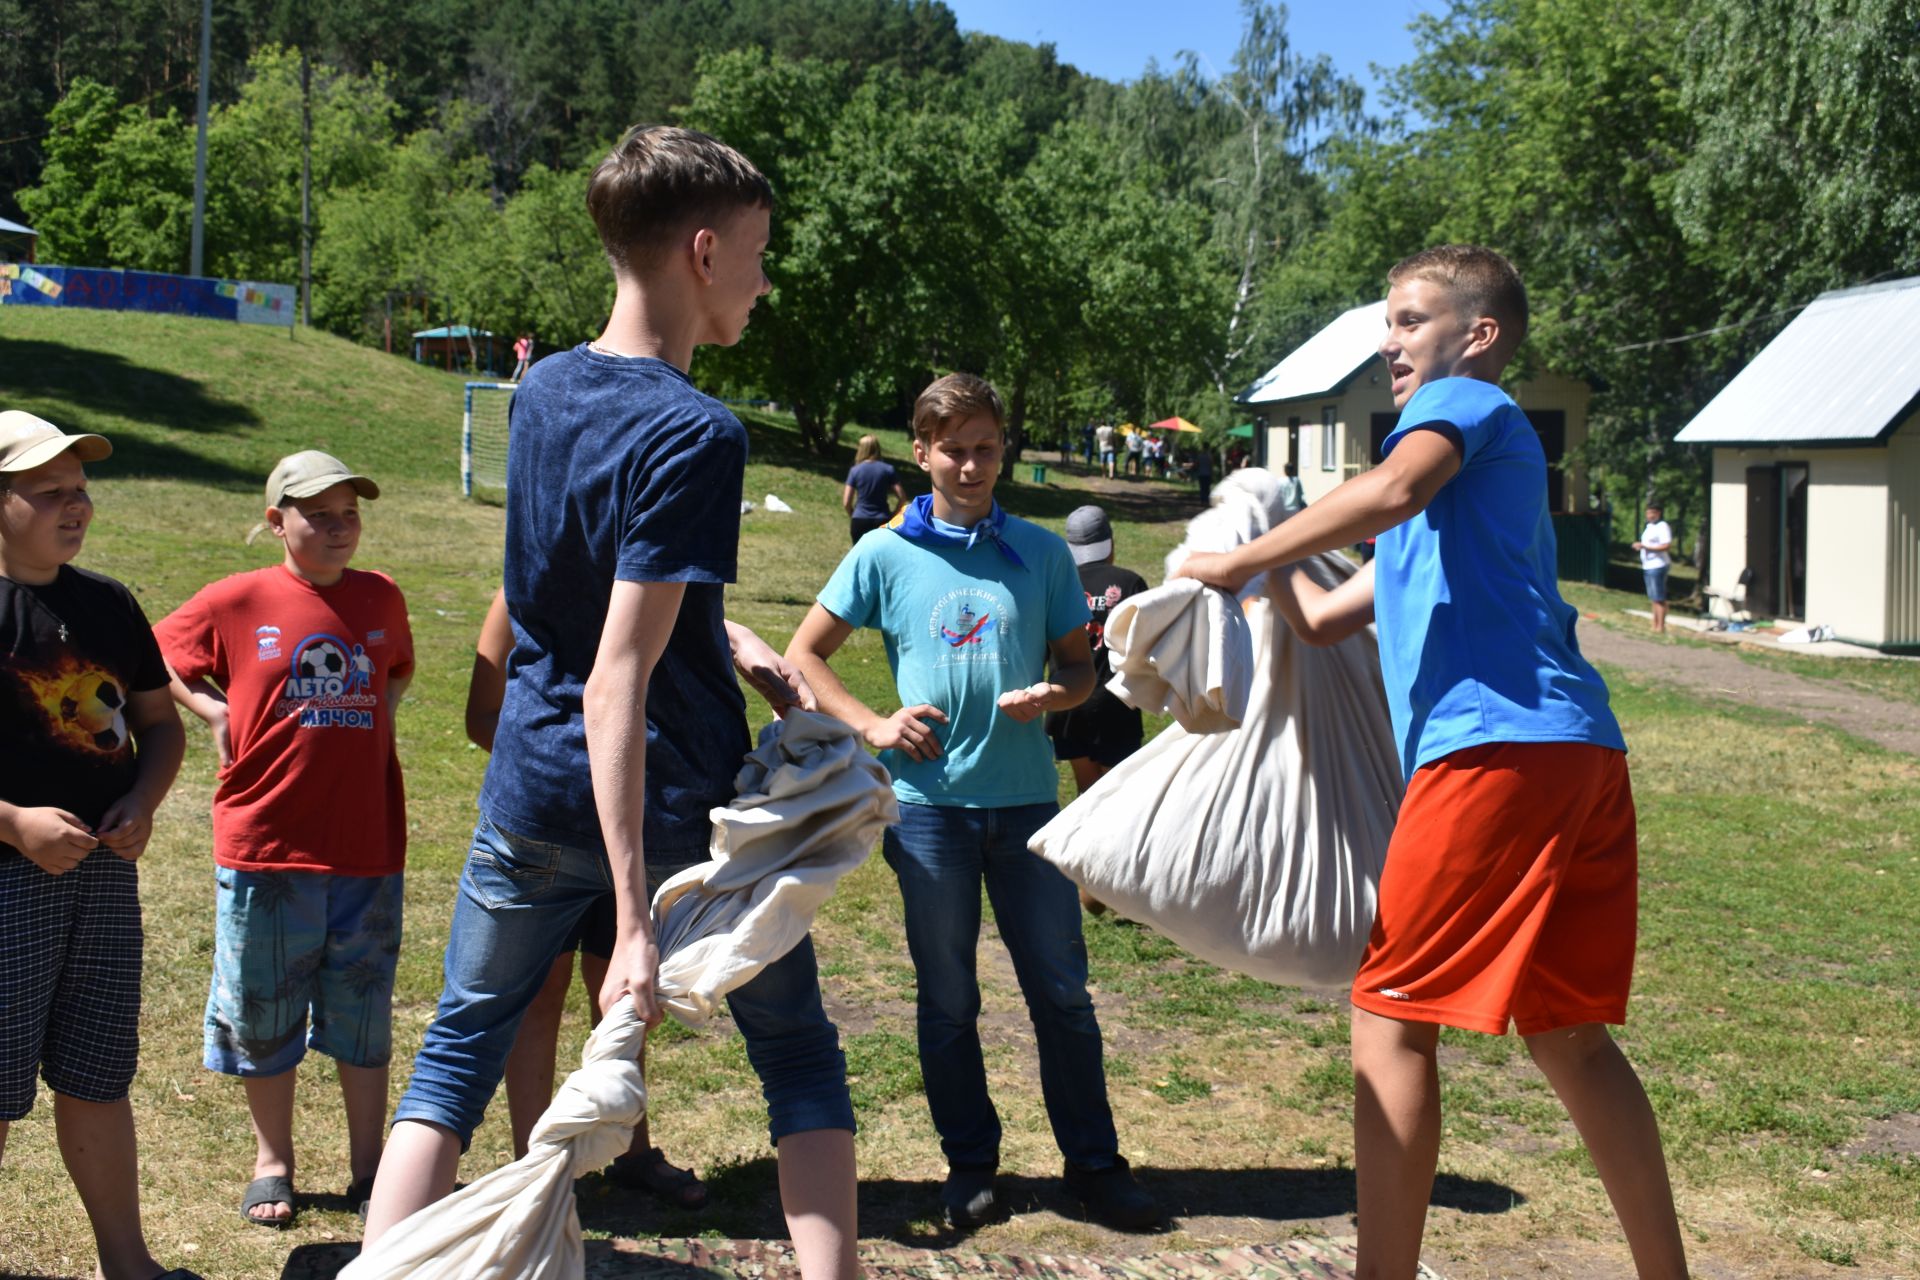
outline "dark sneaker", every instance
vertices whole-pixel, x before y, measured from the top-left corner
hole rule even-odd
[[[1091,1171],[1067,1164],[1064,1175],[1067,1190],[1081,1202],[1090,1218],[1109,1228],[1125,1231],[1143,1231],[1155,1229],[1163,1223],[1159,1205],[1136,1181],[1125,1158],[1117,1155],[1113,1166]]]
[[[940,1192],[946,1223],[955,1229],[970,1230],[1006,1218],[1007,1211],[995,1184],[995,1170],[991,1168],[952,1168]]]

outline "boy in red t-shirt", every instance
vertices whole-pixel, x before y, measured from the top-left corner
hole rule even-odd
[[[173,697],[211,726],[221,764],[213,811],[217,896],[215,959],[205,1027],[206,1068],[243,1078],[257,1143],[255,1175],[242,1200],[242,1216],[260,1226],[285,1227],[296,1212],[292,1135],[295,1068],[309,1046],[336,1059],[347,1113],[353,1204],[366,1200],[380,1156],[391,1044],[391,997],[401,929],[406,812],[392,716],[413,674],[413,649],[404,599],[390,577],[347,568],[360,536],[359,498],[377,498],[378,486],[323,452],[305,451],[280,460],[266,486],[266,524],[284,544],[283,563],[210,584],[155,628],[172,676]]]

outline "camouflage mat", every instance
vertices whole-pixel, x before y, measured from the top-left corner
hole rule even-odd
[[[1351,1240],[1299,1240],[1267,1245],[1252,1245],[1185,1253],[1163,1253],[1116,1259],[1045,1253],[1029,1255],[915,1249],[886,1242],[864,1241],[858,1249],[863,1272],[871,1280],[966,1280],[972,1277],[1020,1277],[1024,1280],[1352,1280],[1355,1258]],[[621,1240],[588,1244],[587,1273],[589,1280],[770,1280],[798,1274],[787,1242],[747,1240]],[[1440,1279],[1423,1268],[1422,1276]]]
[[[867,1280],[971,1280],[976,1277],[1019,1277],[1023,1280],[1353,1280],[1355,1260],[1352,1240],[1300,1239],[1286,1242],[1179,1253],[1158,1253],[1115,1259],[1048,1253],[1026,1255],[917,1249],[881,1241],[861,1242],[858,1257]],[[707,1239],[621,1239],[586,1243],[587,1280],[785,1280],[798,1274],[790,1245],[783,1241]],[[354,1244],[301,1245],[289,1259],[281,1280],[330,1280],[358,1251]],[[1423,1280],[1441,1280],[1434,1272],[1422,1267]]]

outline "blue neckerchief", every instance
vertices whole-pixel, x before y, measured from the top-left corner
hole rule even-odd
[[[960,529],[932,516],[932,495],[920,495],[905,505],[889,527],[911,541],[929,545],[959,542],[970,548],[982,541],[991,542],[1014,566],[1025,569],[1024,562],[1004,537],[1006,514],[996,500],[993,504],[990,513],[968,529]]]

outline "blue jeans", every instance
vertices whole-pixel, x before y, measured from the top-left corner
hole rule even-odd
[[[1101,1034],[1087,987],[1088,967],[1077,890],[1058,870],[1027,850],[1027,840],[1058,811],[1052,802],[990,810],[901,803],[901,822],[885,832],[883,850],[901,885],[909,948],[917,973],[917,1026],[920,1063],[932,1117],[951,1167],[997,1168],[1002,1128],[988,1092],[977,1023],[981,1002],[976,976],[983,880],[1036,1030],[1043,1097],[1056,1143],[1069,1163],[1091,1171],[1113,1165],[1118,1143],[1106,1091]]]
[[[612,889],[610,863],[603,852],[519,837],[500,830],[481,816],[459,887],[445,962],[443,995],[393,1119],[431,1122],[454,1132],[466,1146],[499,1082],[522,1017],[581,917]],[[810,936],[727,998],[768,1103],[770,1139],[818,1129],[855,1129],[837,1029],[824,1013]],[[653,851],[648,858],[649,891],[686,866],[707,859],[704,851]]]
[[[1671,566],[1661,566],[1643,569],[1646,593],[1650,602],[1665,603],[1668,597],[1668,580]]]

